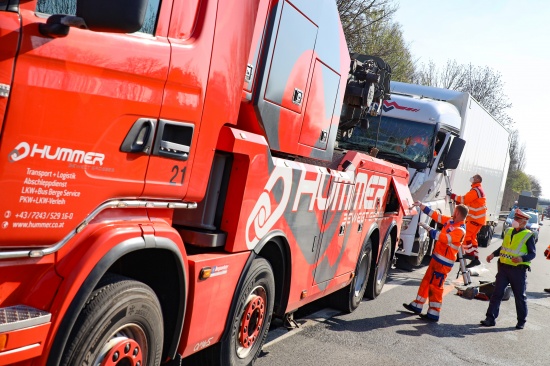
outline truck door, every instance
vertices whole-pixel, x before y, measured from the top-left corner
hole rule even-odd
[[[244,0],[237,2],[220,0],[216,1],[185,0],[173,2],[172,15],[168,32],[168,39],[171,45],[170,66],[159,121],[155,144],[146,178],[144,197],[166,197],[194,202],[202,200],[206,191],[214,157],[215,149],[219,141],[222,128],[227,124],[236,124],[238,118],[247,58],[249,54],[259,5],[259,0]],[[262,8],[264,12],[268,10],[264,1]]]
[[[144,180],[149,161],[148,152],[135,153],[121,148],[130,131],[137,125],[145,126],[142,135],[136,135],[137,140],[150,136],[158,118],[168,71],[170,48],[166,35],[169,19],[163,14],[169,14],[173,1],[150,0],[145,24],[141,31],[133,34],[117,34],[70,27],[68,35],[55,38],[41,33],[38,28],[52,14],[75,14],[75,1],[40,0],[20,2],[21,36],[9,98],[9,103],[1,137],[0,155],[3,160],[0,171],[1,212],[4,217],[2,239],[11,243],[50,243],[63,237],[101,203],[112,198],[141,196],[144,188]]]
[[[343,259],[350,232],[345,217],[353,200],[354,192],[354,185],[349,182],[345,182],[332,176],[329,194],[329,204],[326,209],[321,232],[319,245],[317,245],[317,256],[315,273],[314,278],[314,284],[321,287],[325,286],[323,283],[349,270],[341,266]]]
[[[150,197],[184,198],[188,189],[192,166],[196,156],[197,143],[204,106],[209,75],[214,33],[216,26],[216,1],[202,2],[198,0],[174,1],[172,17],[168,31],[168,40],[171,45],[171,56],[166,85],[155,141],[146,178],[146,184],[143,196]],[[210,166],[205,168],[206,177],[198,182],[206,187]],[[205,161],[210,161],[203,155]]]

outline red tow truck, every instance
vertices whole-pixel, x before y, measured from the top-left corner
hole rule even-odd
[[[334,0],[67,0],[2,0],[0,10],[0,365],[124,365],[145,366],[190,364],[205,365],[251,365],[259,354],[272,318],[289,317],[297,308],[327,295],[334,307],[351,313],[365,296],[373,299],[380,294],[398,242],[404,215],[412,215],[407,169],[361,153],[337,148],[341,126],[365,122],[379,110],[390,77],[379,60],[350,59]]]

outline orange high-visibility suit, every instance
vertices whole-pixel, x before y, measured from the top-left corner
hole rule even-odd
[[[487,207],[486,206],[486,198],[480,183],[473,183],[471,186],[471,190],[463,196],[459,196],[455,194],[451,194],[451,198],[458,204],[464,204],[470,209],[466,220],[466,234],[463,246],[464,255],[478,258],[478,245],[477,236],[482,227],[486,224]]]
[[[421,283],[415,300],[408,305],[410,309],[419,314],[421,313],[425,302],[429,299],[429,308],[426,316],[429,320],[438,321],[439,319],[443,297],[443,286],[448,274],[452,269],[457,257],[458,250],[464,239],[466,231],[464,221],[457,222],[453,222],[451,217],[442,215],[426,206],[422,211],[440,224],[444,224],[441,231],[433,229],[429,231],[429,235],[436,240],[430,263]]]

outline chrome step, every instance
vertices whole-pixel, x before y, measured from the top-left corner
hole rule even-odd
[[[27,328],[47,323],[51,318],[51,314],[47,312],[27,306],[21,305],[0,308],[0,333]]]

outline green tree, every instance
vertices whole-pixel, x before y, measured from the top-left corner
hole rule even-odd
[[[541,196],[542,192],[542,187],[537,177],[536,177],[532,175],[528,175],[529,180],[530,178],[531,187],[531,191],[535,197],[539,198]]]
[[[531,181],[528,175],[523,172],[523,171],[518,170],[513,172],[508,176],[510,180],[511,178],[510,185],[511,183],[511,188],[514,192],[518,193],[522,191],[531,191]]]
[[[350,52],[371,55],[380,57],[392,67],[392,80],[401,81],[408,81],[414,73],[414,63],[408,45],[404,42],[403,32],[400,25],[392,19],[398,7],[393,0],[336,0],[344,32]]]

